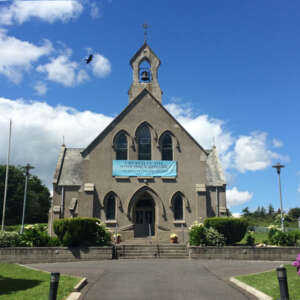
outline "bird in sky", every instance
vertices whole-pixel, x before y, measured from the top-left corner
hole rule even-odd
[[[89,64],[92,60],[93,58],[93,54],[90,54],[88,58],[85,59],[86,63],[87,64]]]

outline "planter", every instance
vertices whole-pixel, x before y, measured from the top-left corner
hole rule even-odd
[[[172,238],[170,238],[170,242],[173,243],[178,243],[178,238],[176,237]]]

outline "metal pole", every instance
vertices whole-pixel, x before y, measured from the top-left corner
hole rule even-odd
[[[284,222],[283,211],[282,198],[281,183],[280,176],[280,172],[278,172],[279,186],[280,200],[281,216],[281,229],[284,233]]]
[[[149,222],[148,226],[149,232],[149,239],[151,245],[152,243],[151,230],[151,226]]]
[[[52,272],[51,274],[50,285],[49,295],[48,300],[56,300],[57,298],[57,293],[59,282],[60,277],[60,273],[56,272]]]
[[[9,128],[9,136],[8,151],[7,158],[6,173],[5,180],[4,197],[3,206],[2,221],[2,225],[1,230],[4,231],[5,214],[6,208],[7,191],[8,179],[9,166],[10,156],[11,138],[11,132],[12,122],[10,119]]]
[[[280,293],[280,300],[289,300],[289,295],[288,288],[287,277],[286,268],[282,265],[279,266],[281,267],[276,268],[278,281],[279,285]]]
[[[25,167],[26,172],[25,183],[24,193],[23,210],[22,219],[22,223],[20,231],[21,234],[23,234],[24,230],[24,225],[25,215],[26,207],[27,193],[27,189],[29,173],[29,170],[35,168],[29,165],[31,164],[27,164]]]
[[[22,223],[20,233],[23,234],[24,230],[24,224],[25,214],[26,206],[27,190],[28,178],[28,174],[26,171],[25,186],[24,193],[23,208],[22,219]]]

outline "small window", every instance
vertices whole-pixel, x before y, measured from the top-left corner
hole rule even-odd
[[[111,196],[110,194],[106,200],[106,220],[115,220],[115,195],[111,194]]]
[[[127,160],[127,138],[125,134],[123,133],[121,133],[117,135],[115,142],[116,156],[116,160]]]
[[[172,142],[172,138],[170,134],[167,133],[163,135],[161,142],[161,148],[162,156],[162,160],[173,160],[173,151]]]
[[[151,136],[150,131],[147,125],[143,125],[138,129],[136,134],[138,147],[138,160],[151,160]]]
[[[183,220],[183,200],[181,195],[180,194],[176,194],[173,200],[173,204],[174,218],[176,220]]]

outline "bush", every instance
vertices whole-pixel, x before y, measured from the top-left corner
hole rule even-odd
[[[102,224],[98,218],[93,218],[75,217],[77,218],[70,218],[55,220],[53,225],[54,231],[62,245],[67,246],[100,246],[107,245],[111,239],[110,235],[104,224]]]
[[[189,228],[190,232],[189,231],[190,245],[195,246],[206,245],[206,237],[204,225],[201,223],[194,222]]]
[[[24,231],[22,235],[22,239],[26,241],[29,246],[36,247],[44,247],[49,245],[50,237],[47,232],[47,226],[45,225],[40,224],[37,224],[33,225],[28,225],[24,227]]]
[[[190,238],[190,245],[197,246],[214,246],[221,247],[225,244],[225,240],[223,235],[213,228],[205,228],[203,224],[201,223],[194,222],[193,225],[190,226],[189,230],[190,230],[189,234]]]
[[[209,228],[205,228],[206,238],[206,245],[211,246],[215,246],[220,247],[224,246],[225,242],[225,239],[223,235],[213,228],[211,227]]]
[[[278,227],[274,226],[270,226],[269,229],[268,235],[268,239],[269,243],[273,245],[284,246],[294,246],[300,243],[300,231],[294,231],[286,232],[282,232]]]
[[[0,234],[0,247],[21,247],[30,246],[30,244],[27,244],[27,243],[22,237],[19,233],[15,232],[11,232],[1,231]]]
[[[213,218],[208,218],[204,220],[204,225],[207,229],[211,227],[215,229],[224,236],[226,244],[233,244],[238,242],[242,240],[246,232],[248,225],[248,224],[247,220],[243,218],[223,217],[211,217]]]
[[[255,244],[255,239],[254,232],[252,231],[248,231],[246,235],[246,245],[250,246],[254,246]]]

